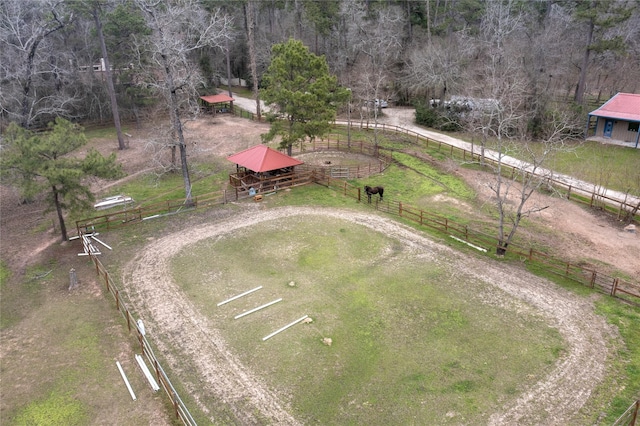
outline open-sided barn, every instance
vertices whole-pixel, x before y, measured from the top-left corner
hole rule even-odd
[[[235,188],[237,195],[246,192],[251,195],[267,192],[307,183],[309,182],[310,172],[299,173],[295,172],[295,166],[302,165],[303,162],[275,150],[261,144],[229,156],[228,160],[236,164],[236,172],[230,175],[230,185]]]

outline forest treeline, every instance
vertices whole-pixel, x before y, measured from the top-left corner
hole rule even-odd
[[[406,105],[443,103],[456,99],[484,100],[486,105],[500,105],[507,117],[500,120],[514,133],[536,136],[558,112],[573,114],[574,119],[584,120],[588,111],[618,92],[638,93],[640,89],[640,0],[246,0],[242,1],[204,0],[4,0],[0,1],[0,95],[2,130],[12,121],[26,128],[41,128],[58,116],[81,122],[109,122],[116,116],[126,120],[143,120],[163,110],[174,122],[180,115],[198,111],[198,95],[214,93],[218,88],[227,91],[226,78],[240,78],[257,90],[270,63],[272,46],[293,38],[302,41],[313,54],[325,56],[330,72],[336,76],[340,85],[350,90],[352,103],[363,104],[374,99],[383,99]],[[175,126],[167,126],[167,138],[175,138]]]

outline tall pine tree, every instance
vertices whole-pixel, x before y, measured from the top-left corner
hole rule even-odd
[[[277,135],[281,137],[280,148],[291,154],[293,144],[307,137],[312,139],[324,135],[330,128],[336,117],[338,107],[349,98],[348,90],[339,86],[336,77],[331,75],[325,58],[311,53],[301,41],[290,39],[288,42],[274,45],[272,49],[272,62],[263,77],[264,88],[261,93],[265,103],[273,107],[268,117],[271,124],[270,131],[261,137],[266,142],[273,140]]]
[[[20,189],[24,197],[31,198],[47,191],[50,209],[57,212],[63,242],[68,239],[64,216],[64,210],[74,211],[90,207],[95,199],[90,189],[84,182],[86,177],[116,178],[122,175],[121,167],[115,162],[115,153],[106,158],[93,149],[89,150],[85,158],[78,158],[70,154],[87,143],[87,139],[80,128],[66,120],[58,117],[55,122],[49,123],[47,132],[35,133],[22,128],[15,123],[10,124],[4,136],[2,155],[0,162],[0,174],[5,182],[14,184]]]
[[[586,39],[579,79],[577,84],[574,98],[575,102],[579,104],[583,102],[586,88],[588,71],[592,52],[598,54],[608,51],[622,52],[626,49],[625,43],[621,35],[608,35],[608,30],[620,25],[629,19],[632,13],[632,7],[625,0],[611,1],[602,1],[594,0],[588,1],[578,0],[575,5],[575,18],[584,25]]]

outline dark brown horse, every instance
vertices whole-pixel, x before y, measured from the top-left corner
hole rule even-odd
[[[368,197],[368,202],[371,203],[371,196],[374,194],[379,194],[380,200],[381,202],[383,198],[384,188],[380,186],[373,187],[367,186],[364,187],[366,193]]]

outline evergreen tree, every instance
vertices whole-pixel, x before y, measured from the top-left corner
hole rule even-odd
[[[340,15],[340,5],[338,0],[309,0],[304,4],[306,17],[311,23],[315,31],[314,43],[315,45],[314,50],[317,55],[319,51],[319,37],[326,38],[331,36],[331,34],[335,29],[336,23],[339,19]]]
[[[622,24],[631,17],[633,6],[629,6],[625,0],[613,1],[602,1],[592,0],[588,1],[577,1],[575,5],[575,16],[578,22],[582,22],[586,28],[586,39],[579,79],[576,88],[574,99],[576,103],[582,103],[584,98],[591,53],[601,54],[607,51],[622,52],[627,48],[622,36],[607,34],[608,31]]]
[[[322,136],[331,128],[331,123],[335,120],[338,106],[349,98],[348,90],[339,86],[336,77],[329,74],[328,66],[324,57],[314,55],[298,40],[290,39],[288,42],[274,45],[272,51],[272,62],[262,78],[265,87],[262,91],[262,98],[266,104],[272,105],[272,112],[268,115],[271,126],[270,131],[262,136],[263,142],[271,141],[277,136],[281,137],[280,147],[291,154],[293,144],[304,139]]]
[[[80,128],[66,120],[58,117],[55,122],[49,123],[47,132],[35,133],[22,128],[15,123],[10,124],[4,136],[0,166],[0,176],[5,180],[18,186],[26,198],[31,198],[44,192],[49,192],[50,209],[55,209],[57,213],[63,242],[67,240],[67,232],[63,214],[64,210],[78,210],[90,207],[95,199],[88,186],[82,182],[87,177],[116,178],[122,175],[121,167],[115,163],[115,153],[106,158],[92,148],[84,159],[69,154],[86,144],[87,140]]]

